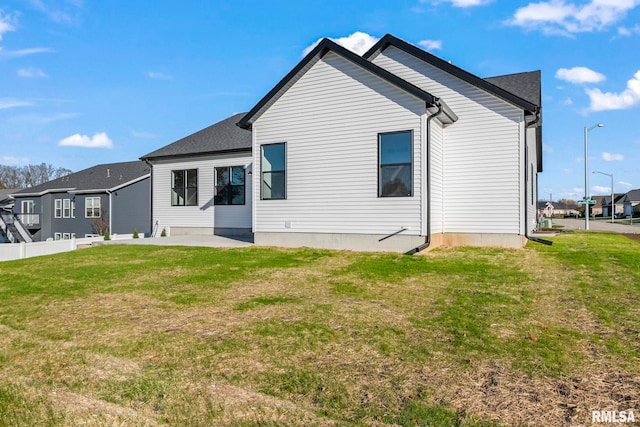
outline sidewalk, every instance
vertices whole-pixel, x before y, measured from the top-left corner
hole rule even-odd
[[[139,239],[132,239],[112,241],[102,241],[93,243],[93,246],[102,245],[121,244],[173,246],[196,246],[222,248],[232,248],[253,246],[252,236],[239,236],[236,238],[226,237],[215,235],[185,235],[181,236],[158,237]]]
[[[640,234],[640,220],[638,220],[638,224],[628,225],[615,222],[613,224],[608,220],[595,220],[591,219],[589,222],[589,227],[590,231],[600,231],[613,232],[625,234]],[[580,230],[585,230],[585,222],[584,218],[580,219],[574,219],[570,218],[558,219],[554,218],[552,221],[553,224],[563,226],[567,229]]]

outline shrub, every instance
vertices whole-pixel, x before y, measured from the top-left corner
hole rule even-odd
[[[137,239],[139,238],[139,234],[136,228],[135,230],[134,228],[133,233],[133,239]]]
[[[111,240],[110,238],[109,231],[107,228],[104,232],[103,237],[104,235],[104,240],[106,241]]]
[[[166,229],[167,228],[163,228],[163,229],[160,236],[162,237],[166,237],[167,236]]]

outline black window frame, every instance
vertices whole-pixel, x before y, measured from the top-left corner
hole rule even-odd
[[[405,130],[401,131],[387,132],[378,133],[378,197],[382,198],[393,197],[413,197],[414,193],[414,139],[412,130]],[[383,137],[389,135],[397,135],[399,134],[408,134],[410,147],[409,146],[410,156],[410,161],[408,162],[382,164],[382,151]],[[400,166],[409,166],[409,194],[383,194],[384,190],[383,175],[383,169],[386,167],[397,167]]]
[[[199,176],[197,167],[190,169],[171,170],[171,206],[198,206],[198,183]],[[179,173],[183,173],[182,182],[182,186],[175,186],[174,184],[176,180],[175,175]],[[195,171],[195,186],[189,184],[189,172]],[[195,195],[193,203],[187,203],[191,198],[188,196],[189,190],[195,190]],[[180,189],[182,193],[182,203],[180,203],[179,192],[178,197],[174,199],[174,194]]]
[[[214,167],[214,184],[215,190],[214,201],[214,205],[221,206],[238,206],[246,204],[246,169],[242,166],[227,166],[223,167]],[[219,184],[218,179],[218,170],[222,170],[224,169],[228,170],[228,183],[224,184]],[[233,173],[234,169],[239,169],[243,171],[242,180],[243,184],[233,184]],[[242,203],[234,203],[234,188],[238,188],[242,187]],[[223,196],[221,193],[225,190]]]
[[[260,196],[261,200],[287,200],[287,142],[279,142],[279,143],[263,144],[260,147]],[[270,146],[275,146],[279,145],[283,146],[283,161],[284,169],[280,170],[274,170],[264,171],[264,148]],[[265,174],[281,174],[282,176],[283,187],[282,192],[282,197],[265,197],[264,191],[265,181]]]

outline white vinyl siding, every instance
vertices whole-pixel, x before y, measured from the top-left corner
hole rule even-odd
[[[253,125],[254,153],[254,185],[259,185],[260,145],[286,141],[287,175],[286,200],[260,200],[259,194],[254,195],[254,232],[289,232],[387,234],[398,232],[409,235],[419,235],[421,226],[421,184],[419,171],[421,167],[421,119],[425,112],[425,103],[332,52],[315,64],[280,97]],[[413,136],[413,194],[409,197],[378,197],[378,135],[383,132],[411,131]]]
[[[432,182],[437,185],[438,173],[442,177],[443,193],[442,207],[443,231],[457,233],[522,233],[523,200],[522,185],[524,178],[522,131],[523,111],[516,107],[446,72],[391,46],[374,59],[374,63],[434,95],[443,99],[459,118],[457,122],[444,129],[441,171],[432,171]],[[432,210],[441,202],[437,200],[437,192],[432,189]],[[439,153],[433,152],[432,168],[438,167],[436,160]],[[432,231],[438,229],[437,218],[433,218]]]
[[[246,168],[250,166],[252,159],[250,154],[229,154],[216,156],[204,156],[168,161],[153,161],[153,195],[153,225],[158,221],[160,231],[163,227],[210,228],[251,228],[252,184],[251,176],[247,174],[251,169],[246,169],[245,205],[214,205],[215,185],[215,167],[223,167],[242,166]],[[198,206],[171,206],[171,170],[198,169]]]

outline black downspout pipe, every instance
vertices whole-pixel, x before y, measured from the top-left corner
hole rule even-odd
[[[153,227],[153,172],[153,166],[149,160],[145,158],[144,162],[149,166],[150,170],[150,197],[149,201],[150,205],[150,216],[149,221],[150,229],[150,236],[148,237],[155,237]]]
[[[438,111],[427,118],[426,129],[426,140],[427,174],[427,184],[426,188],[427,200],[427,230],[425,243],[422,244],[406,252],[406,254],[412,255],[420,252],[430,246],[431,242],[431,222],[430,218],[431,214],[431,163],[430,144],[431,140],[430,129],[430,121],[440,115],[443,111],[443,108],[436,98],[435,103],[438,107]]]
[[[526,116],[524,120],[525,124],[524,129],[525,164],[524,167],[525,177],[524,206],[525,238],[531,241],[551,246],[553,242],[543,239],[535,237],[529,235],[528,226],[528,210],[527,206],[528,200],[528,196],[527,191],[529,186],[528,183],[529,172],[528,155],[527,132],[527,128],[532,126],[539,122],[540,118],[540,113],[538,112],[535,119],[531,122],[527,124],[526,121]]]

